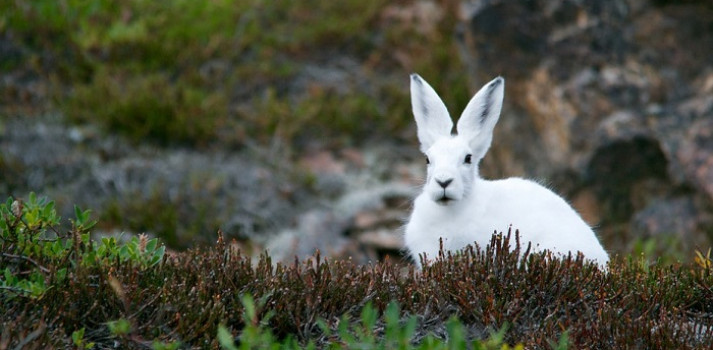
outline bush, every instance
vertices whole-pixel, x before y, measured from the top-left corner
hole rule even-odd
[[[474,347],[490,344],[520,344],[528,348],[702,348],[713,339],[713,279],[710,254],[698,253],[692,265],[665,265],[634,257],[614,259],[606,272],[579,256],[560,259],[545,253],[532,254],[509,235],[495,237],[483,250],[471,247],[457,254],[441,253],[437,260],[420,271],[388,261],[366,266],[356,266],[347,261],[323,260],[318,253],[310,260],[287,265],[275,264],[264,254],[255,263],[225,242],[220,233],[216,246],[167,255],[159,242],[138,236],[121,245],[109,237],[97,242],[91,240],[89,212],[77,209],[70,230],[60,231],[53,203],[32,195],[27,202],[10,199],[0,206],[0,271],[0,323],[3,329],[0,343],[58,347],[79,346],[110,347],[117,343],[126,348],[141,348],[154,343],[155,348],[245,346],[256,343],[279,347],[313,346],[322,348],[415,347],[426,349],[461,346],[465,342],[478,341]]]

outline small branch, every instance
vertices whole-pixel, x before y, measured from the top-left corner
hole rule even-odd
[[[49,269],[46,268],[34,260],[28,257],[19,255],[15,255],[6,253],[2,253],[2,256],[7,258],[24,260],[33,264],[37,267],[43,272],[45,273],[49,273]]]
[[[23,289],[15,287],[7,286],[0,286],[0,290],[7,290],[13,292],[18,295],[20,296],[24,296],[24,295],[29,293],[29,292]]]
[[[25,346],[41,335],[44,331],[46,327],[45,323],[43,321],[38,328],[34,331],[32,332],[19,343],[18,344],[14,349],[19,350],[23,349]]]

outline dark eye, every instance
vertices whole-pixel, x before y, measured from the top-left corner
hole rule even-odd
[[[471,164],[472,160],[472,156],[473,155],[469,154],[465,156],[464,162],[467,164]]]
[[[427,165],[430,164],[430,160],[427,156],[426,158],[426,163]]]

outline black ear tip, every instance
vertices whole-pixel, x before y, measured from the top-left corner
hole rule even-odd
[[[422,79],[421,78],[418,74],[414,73],[410,74],[410,77],[412,81],[418,82],[420,83]]]
[[[495,87],[499,85],[504,84],[504,78],[501,76],[499,76],[493,80],[491,84],[492,87]]]

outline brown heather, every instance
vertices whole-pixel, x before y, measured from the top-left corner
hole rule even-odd
[[[302,343],[311,340],[323,345],[328,342],[317,323],[320,319],[336,330],[342,315],[348,315],[350,322],[359,322],[359,311],[369,302],[381,312],[394,299],[401,305],[402,317],[416,316],[419,322],[414,343],[430,333],[443,338],[447,319],[455,315],[463,322],[470,338],[483,338],[507,324],[506,342],[523,343],[527,349],[547,348],[567,330],[573,349],[695,349],[708,347],[713,339],[713,278],[710,267],[695,265],[649,265],[639,258],[614,259],[607,274],[578,257],[555,259],[545,254],[520,253],[520,249],[509,252],[510,236],[502,238],[495,237],[483,252],[471,248],[459,255],[441,254],[437,261],[418,273],[412,266],[386,261],[367,266],[356,266],[350,262],[325,260],[317,254],[313,259],[288,265],[273,264],[269,256],[263,255],[256,263],[230,248],[221,237],[215,247],[166,256],[155,268],[144,269],[131,262],[116,262],[107,266],[69,268],[68,278],[51,288],[39,299],[1,297],[2,346],[28,340],[28,348],[62,348],[71,346],[71,333],[85,327],[84,340],[96,343],[95,348],[113,348],[117,343],[126,348],[147,348],[155,338],[162,341],[180,340],[185,347],[218,348],[217,329],[222,322],[237,335],[244,325],[242,295],[248,293],[265,302],[258,305],[257,315],[273,314],[267,326],[279,337],[296,336]],[[107,327],[107,322],[123,318],[131,323],[131,333],[118,339]],[[46,266],[55,272],[60,266]]]

